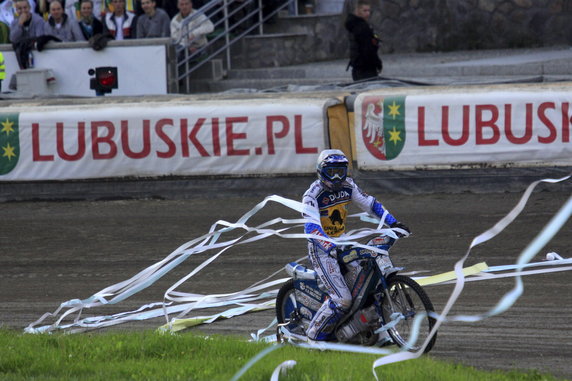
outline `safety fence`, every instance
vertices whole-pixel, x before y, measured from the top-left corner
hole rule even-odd
[[[341,148],[360,170],[410,170],[421,169],[529,166],[572,166],[570,83],[547,85],[532,85],[510,88],[499,86],[480,89],[475,87],[440,89],[383,89],[362,93],[355,97],[342,94],[338,97],[327,94],[288,99],[280,96],[258,99],[152,102],[109,104],[56,105],[11,107],[0,111],[0,181],[68,180],[73,179],[176,176],[269,176],[313,173],[315,160],[322,148]]]

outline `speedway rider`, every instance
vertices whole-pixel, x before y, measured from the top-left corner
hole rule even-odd
[[[363,192],[347,174],[348,170],[348,159],[341,150],[329,149],[321,152],[318,158],[317,165],[318,180],[314,181],[302,197],[306,208],[313,210],[321,217],[317,220],[306,213],[305,233],[315,235],[327,237],[338,237],[344,233],[348,203],[353,202],[362,210],[381,218],[386,210],[374,197]],[[352,303],[352,296],[340,271],[336,256],[336,244],[327,241],[314,238],[308,240],[309,259],[322,282],[325,286],[330,297],[325,301],[312,320],[307,330],[307,337],[312,340],[328,340],[336,338],[332,332],[335,325],[348,311]],[[385,223],[391,227],[398,227],[404,230],[409,234],[409,229],[398,221],[388,212],[385,217]]]

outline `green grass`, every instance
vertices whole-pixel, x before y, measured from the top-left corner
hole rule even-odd
[[[252,343],[239,338],[224,336],[203,336],[187,332],[180,334],[162,334],[154,332],[112,332],[68,335],[58,334],[32,335],[0,328],[0,380],[106,380],[230,380],[246,363],[272,344]],[[275,368],[285,360],[295,360],[298,364],[279,380],[352,380],[373,380],[372,364],[379,356],[326,351],[308,350],[287,345],[270,352],[244,373],[240,380],[269,380]],[[419,359],[377,368],[378,374],[383,381],[437,380],[441,381],[476,380],[507,380],[522,381],[556,380],[556,378],[534,372],[525,373],[513,372],[486,372],[457,364],[434,360],[429,355]]]

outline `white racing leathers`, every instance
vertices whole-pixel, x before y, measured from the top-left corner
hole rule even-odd
[[[338,237],[344,233],[347,214],[348,203],[353,202],[362,210],[381,218],[385,211],[381,203],[377,202],[375,198],[362,191],[351,178],[347,178],[340,190],[333,191],[324,186],[320,180],[316,180],[305,193],[303,197],[303,202],[309,210],[317,212],[306,214],[305,233],[315,235],[327,237]],[[307,331],[307,336],[314,340],[329,340],[334,338],[332,331],[335,325],[351,306],[352,296],[341,273],[335,254],[335,244],[315,238],[308,241],[309,259],[323,284],[327,289],[330,298],[325,301],[312,320]],[[389,225],[397,221],[391,214],[387,213],[384,222]],[[319,220],[314,217],[319,215]]]

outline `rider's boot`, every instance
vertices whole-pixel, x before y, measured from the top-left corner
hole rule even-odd
[[[323,341],[336,340],[335,335],[332,331],[338,321],[345,315],[346,311],[340,308],[330,299],[322,304],[321,308],[317,311],[309,325],[306,333],[309,339],[317,341]]]

